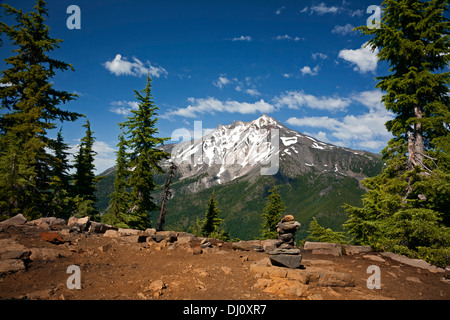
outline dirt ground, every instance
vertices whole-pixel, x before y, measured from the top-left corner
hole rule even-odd
[[[402,264],[376,253],[370,253],[371,259],[364,257],[367,253],[337,257],[329,255],[317,255],[304,251],[302,263],[305,270],[317,268],[321,263],[335,271],[351,274],[355,281],[355,287],[312,287],[302,296],[265,293],[261,288],[253,287],[258,279],[250,270],[250,265],[268,256],[265,252],[243,251],[217,247],[206,249],[202,254],[195,254],[189,244],[164,246],[148,243],[133,243],[124,238],[110,238],[97,234],[75,233],[65,234],[62,238],[71,242],[57,245],[43,240],[38,234],[43,231],[35,227],[21,226],[11,226],[0,231],[0,239],[10,238],[30,249],[39,247],[59,250],[59,256],[48,259],[36,259],[28,262],[27,270],[0,275],[0,299],[85,300],[310,300],[314,299],[335,300],[448,300],[450,296],[450,285],[446,279],[448,274],[430,271]],[[380,266],[381,276],[381,289],[368,289],[366,283],[368,277],[367,268],[371,265]],[[72,274],[66,271],[71,264],[80,267],[81,289],[69,289],[66,282]],[[382,258],[378,260],[372,256]]]

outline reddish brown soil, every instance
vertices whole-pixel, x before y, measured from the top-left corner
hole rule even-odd
[[[230,300],[326,299],[337,300],[393,299],[421,299],[448,300],[450,296],[450,286],[443,273],[436,273],[402,264],[385,257],[383,262],[369,260],[362,254],[338,257],[327,255],[313,255],[308,252],[302,252],[305,270],[312,269],[322,262],[327,260],[327,267],[339,272],[350,273],[355,281],[355,287],[311,287],[304,296],[273,294],[266,293],[260,288],[254,288],[257,278],[249,270],[250,265],[266,257],[267,253],[252,251],[236,251],[232,249],[214,248],[205,250],[202,254],[194,254],[188,244],[161,248],[159,244],[131,243],[125,239],[75,233],[62,236],[71,243],[56,245],[39,238],[40,229],[23,226],[5,228],[0,233],[0,239],[11,238],[29,248],[41,247],[59,249],[61,257],[43,261],[29,261],[27,270],[0,276],[0,299],[89,300],[121,300],[125,299],[140,300],[146,299],[151,300]],[[368,265],[378,265],[381,270],[381,290],[369,290],[366,285],[366,281],[369,276],[366,272]],[[68,289],[66,283],[69,276],[66,269],[71,265],[78,265],[81,271],[81,289]],[[151,283],[156,280],[162,280],[166,287],[160,290],[149,289]],[[101,251],[100,246],[111,244],[111,246]]]

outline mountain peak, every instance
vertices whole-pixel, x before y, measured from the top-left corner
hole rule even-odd
[[[257,128],[261,128],[267,126],[277,126],[281,125],[280,122],[271,117],[266,114],[264,114],[257,119],[252,121],[251,124],[255,125]]]

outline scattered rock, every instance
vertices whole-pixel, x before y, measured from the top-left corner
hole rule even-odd
[[[27,220],[22,214],[18,214],[13,217],[8,219],[1,222],[0,221],[0,225],[22,225],[26,223],[27,221]]]
[[[112,249],[112,245],[109,243],[104,245],[103,245],[98,248],[100,252],[106,252]]]
[[[301,255],[281,254],[277,254],[275,255],[271,255],[269,258],[272,264],[275,265],[290,268],[292,269],[299,268],[301,264],[302,257]]]
[[[72,228],[72,229],[77,231],[80,232],[88,231],[91,223],[90,219],[88,216],[83,218],[70,217],[67,223],[68,227]]]
[[[406,280],[409,281],[417,283],[422,283],[422,282],[419,278],[415,277],[406,277]]]
[[[29,257],[31,253],[29,249],[11,239],[0,239],[0,260],[15,259],[25,259]]]
[[[89,229],[89,232],[92,233],[104,233],[109,230],[117,230],[119,229],[110,225],[105,224],[92,221],[91,222]]]
[[[33,261],[41,260],[39,261],[55,260],[61,257],[62,257],[61,253],[59,250],[51,248],[31,248],[31,252],[30,259]]]
[[[253,249],[252,246],[255,245],[259,245],[262,243],[258,240],[252,240],[248,241],[244,241],[234,242],[232,244],[233,249],[238,250],[245,251],[249,251]]]
[[[117,230],[120,236],[131,236],[144,235],[145,233],[144,231],[140,230],[125,228],[120,228]]]
[[[386,260],[378,256],[374,255],[364,255],[363,257],[372,261],[381,262],[385,262]]]
[[[41,232],[39,235],[42,239],[53,244],[59,245],[71,241],[67,241],[62,238],[58,233],[54,232]]]
[[[165,283],[161,280],[156,280],[155,282],[154,280],[146,290],[147,291],[159,291],[165,289],[166,287]]]
[[[230,274],[232,271],[232,269],[228,267],[224,266],[222,266],[221,269],[226,275]]]
[[[27,225],[35,226],[46,230],[50,230],[56,228],[60,228],[66,226],[67,222],[63,219],[54,217],[44,217],[46,218],[41,218],[27,222]]]
[[[111,230],[113,229],[105,231],[104,236],[107,237],[112,237],[114,238],[122,236],[120,234],[117,230]]]
[[[3,259],[5,260],[0,260],[0,274],[8,273],[11,272],[15,272],[19,271],[26,270],[26,268],[23,260],[19,259]]]
[[[348,245],[343,245],[343,248],[345,252],[345,254],[350,255],[361,253],[371,252],[372,250],[370,246],[366,246]]]

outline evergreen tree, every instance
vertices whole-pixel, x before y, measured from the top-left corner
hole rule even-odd
[[[207,210],[205,214],[205,218],[202,222],[201,235],[205,237],[209,237],[220,238],[220,227],[224,219],[219,218],[219,213],[221,212],[218,207],[218,203],[215,197],[215,193],[213,189],[212,195],[208,203]]]
[[[152,193],[157,187],[153,177],[157,173],[163,173],[163,169],[159,166],[160,161],[169,157],[169,154],[156,148],[170,138],[162,138],[156,137],[158,130],[156,126],[157,120],[157,110],[159,109],[152,100],[151,89],[151,80],[150,75],[147,75],[147,86],[140,92],[135,90],[135,94],[139,106],[138,110],[132,110],[132,116],[124,123],[125,133],[127,137],[127,145],[129,148],[129,160],[128,167],[132,169],[130,175],[129,182],[132,187],[131,196],[131,203],[129,211],[129,226],[138,229],[144,229],[150,226],[148,214],[157,210],[158,206],[154,203]]]
[[[78,211],[77,216],[83,216],[87,215],[93,218],[98,214],[97,210],[95,208],[95,204],[97,200],[95,195],[96,187],[96,183],[98,179],[95,175],[94,157],[98,154],[93,149],[93,145],[95,139],[91,130],[89,120],[86,120],[86,123],[82,126],[87,129],[85,135],[81,140],[78,153],[75,158],[75,163],[74,167],[76,170],[74,178],[74,185],[76,206]]]
[[[310,223],[308,232],[309,234],[306,240],[320,242],[340,243],[343,244],[347,243],[344,234],[341,232],[336,232],[329,228],[326,229],[320,225],[317,221],[315,217]]]
[[[364,34],[374,36],[368,43],[373,48],[380,48],[378,58],[390,64],[391,75],[379,77],[377,87],[385,92],[382,99],[387,109],[394,113],[394,119],[386,123],[386,127],[394,136],[382,153],[387,166],[380,175],[362,181],[368,192],[363,199],[363,209],[346,205],[349,219],[344,225],[357,242],[368,244],[377,249],[396,252],[425,259],[430,262],[441,265],[448,265],[450,254],[450,236],[448,202],[450,198],[449,131],[450,115],[448,89],[450,72],[442,72],[450,60],[448,28],[448,20],[442,14],[447,10],[449,1],[387,0],[383,2],[384,8],[380,29],[359,28]]]
[[[127,163],[126,142],[123,133],[123,126],[121,123],[122,132],[119,136],[119,140],[116,161],[116,169],[115,174],[114,191],[111,195],[110,205],[107,212],[103,217],[103,222],[119,227],[126,228],[128,227],[127,218],[130,202],[130,194],[128,190],[130,186],[128,182],[130,172],[127,167]]]
[[[53,211],[52,215],[66,219],[70,217],[70,211],[71,213],[73,191],[71,183],[72,177],[69,172],[73,167],[69,162],[68,157],[69,153],[66,151],[70,148],[64,141],[62,135],[62,129],[60,129],[57,135],[57,137],[53,144],[53,149],[55,153],[54,162],[52,168],[52,176],[50,186],[53,192],[52,194],[51,207]]]
[[[276,225],[281,221],[282,215],[286,208],[284,204],[278,191],[278,186],[275,185],[275,182],[273,182],[273,187],[269,190],[270,194],[267,198],[266,196],[267,202],[262,215],[263,220],[262,229],[262,235],[263,239],[276,239],[278,234],[277,235]]]
[[[17,24],[10,26],[0,21],[0,36],[5,35],[13,46],[15,55],[5,59],[6,64],[11,67],[1,71],[0,85],[0,107],[3,111],[0,117],[0,146],[1,150],[0,165],[0,209],[3,214],[12,215],[20,212],[29,218],[35,218],[44,214],[48,214],[51,197],[50,181],[51,176],[51,167],[55,160],[51,152],[52,140],[47,135],[47,131],[56,127],[55,121],[75,121],[81,114],[62,110],[58,106],[74,99],[76,95],[54,89],[52,79],[57,71],[73,70],[72,65],[50,58],[47,54],[60,46],[61,40],[49,37],[49,27],[44,24],[47,14],[46,3],[42,0],[37,0],[33,12],[25,13],[6,4],[0,4],[0,8],[6,16],[13,16]]]

